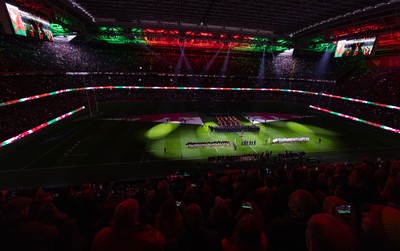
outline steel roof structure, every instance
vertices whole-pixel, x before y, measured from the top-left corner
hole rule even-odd
[[[400,30],[400,0],[278,0],[152,0],[0,0],[17,4],[19,6],[33,11],[41,16],[46,15],[48,19],[72,29],[83,35],[112,35],[137,36],[130,31],[140,29],[160,29],[173,31],[173,33],[184,38],[188,31],[197,32],[210,32],[214,34],[253,36],[258,38],[287,39],[299,40],[318,35],[342,37],[348,34],[357,34],[357,36],[382,34]],[[116,29],[123,32],[113,34]],[[155,34],[160,37],[165,34]]]
[[[69,8],[84,17],[89,21],[100,24],[128,24],[143,28],[178,28],[215,29],[248,32],[261,35],[272,34],[284,36],[301,34],[332,25],[344,25],[349,22],[353,23],[358,20],[364,20],[372,18],[380,18],[390,15],[400,15],[400,1],[396,0],[388,1],[370,0],[260,0],[150,0],[56,0],[52,3]]]

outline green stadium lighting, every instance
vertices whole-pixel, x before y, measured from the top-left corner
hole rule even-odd
[[[309,136],[311,135],[309,134],[314,135],[314,133],[312,129],[311,129],[307,126],[306,125],[295,122],[290,121],[286,123],[286,125],[287,127],[294,132],[298,133],[298,134],[303,136],[305,135]]]
[[[173,123],[173,121],[171,121],[171,122],[159,124],[155,126],[154,126],[145,133],[145,135],[148,139],[152,140],[156,140],[161,139],[165,137],[172,132],[177,129],[180,125],[180,123]]]
[[[313,44],[308,46],[307,48],[312,51],[319,52],[323,52],[327,51],[330,52],[334,52],[336,48],[336,44],[332,43],[316,43],[318,44]]]
[[[98,36],[95,38],[99,41],[103,41],[106,42],[110,44],[142,44],[146,45],[147,43],[144,39],[136,38],[129,38],[125,36],[121,36],[117,35],[118,36],[112,35],[100,35],[102,36]]]

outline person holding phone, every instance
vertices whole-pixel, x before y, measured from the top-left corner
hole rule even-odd
[[[158,213],[155,218],[155,225],[158,230],[166,237],[167,241],[171,239],[176,237],[183,229],[182,222],[182,217],[180,213],[179,209],[182,205],[182,202],[176,201],[172,198],[168,198],[162,205]]]

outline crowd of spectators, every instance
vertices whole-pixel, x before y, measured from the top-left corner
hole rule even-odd
[[[321,67],[319,56],[303,56],[299,55],[287,56],[276,55],[265,59],[264,77],[260,75],[259,68],[261,60],[259,53],[231,53],[228,67],[225,73],[221,71],[226,55],[221,52],[215,59],[213,64],[209,64],[216,53],[211,52],[203,53],[193,50],[187,50],[182,68],[177,67],[181,52],[177,49],[153,51],[123,46],[103,46],[91,44],[71,43],[54,43],[33,40],[15,36],[1,35],[0,41],[1,58],[0,63],[2,78],[0,82],[0,101],[7,101],[58,90],[78,87],[114,85],[173,86],[235,87],[260,87],[302,90],[323,93],[335,94],[394,105],[398,105],[399,89],[397,83],[400,72],[396,69],[370,69],[359,66],[363,63],[352,60],[332,59],[329,64]],[[240,100],[244,99],[261,100],[284,100],[317,105],[321,104],[323,108],[333,107],[335,111],[350,111],[350,115],[396,128],[399,117],[398,111],[321,96],[290,93],[239,91],[230,92],[216,91],[189,91],[175,90],[167,93],[141,92],[134,90],[115,93],[103,92],[99,94],[99,99],[125,99],[129,100],[145,98],[175,100]],[[82,72],[86,70],[88,75],[66,75],[67,72]],[[336,79],[337,83],[320,81],[321,79]]]
[[[0,107],[0,142],[1,142],[40,125],[78,108],[82,106],[87,106],[85,93],[79,92],[74,94],[62,94],[55,97],[54,96],[19,104],[12,105],[4,107]]]
[[[255,169],[248,166],[244,169],[225,168],[222,172],[212,172],[198,176],[176,176],[169,180],[149,179],[125,183],[86,184],[76,187],[50,188],[20,188],[13,190],[3,189],[0,198],[0,240],[3,250],[204,250],[266,250],[270,251],[287,250],[378,251],[382,250],[392,251],[399,250],[400,216],[400,160],[389,161],[365,159],[358,163],[282,164],[276,163],[268,168]],[[337,210],[344,207],[349,210]]]
[[[218,163],[240,162],[244,161],[245,162],[250,161],[267,160],[269,156],[268,153],[256,153],[252,154],[248,154],[234,155],[230,155],[212,156],[208,157],[208,162],[213,164]]]
[[[371,105],[366,105],[362,103],[345,101],[336,99],[324,99],[319,102],[319,107],[325,108],[333,111],[358,118],[364,120],[385,125],[391,127],[398,129],[400,120],[400,111],[395,109],[389,109],[386,107]]]
[[[395,105],[399,105],[400,103],[398,98],[400,94],[400,87],[396,82],[400,77],[400,71],[397,69],[358,69],[350,74],[345,80],[337,83],[335,87],[335,93],[339,95],[382,103]]]
[[[126,183],[86,184],[79,187],[3,189],[0,194],[0,241],[2,250],[125,250],[135,248],[141,250],[266,250],[274,251],[285,250],[330,250],[351,251],[399,250],[400,209],[400,161],[364,160],[360,163],[321,164],[308,166],[289,161],[302,158],[304,152],[277,154],[278,163],[267,169],[227,170],[221,174],[212,173],[197,177],[180,177],[173,180],[149,180]],[[51,43],[1,35],[0,44],[0,66],[2,73],[12,74],[1,79],[0,98],[4,101],[61,89],[91,85],[166,85],[195,86],[202,82],[206,86],[272,86],[317,91],[324,90],[341,95],[399,105],[398,70],[369,70],[361,69],[343,74],[346,64],[335,60],[330,68],[315,70],[318,60],[298,57],[276,57],[267,59],[265,65],[265,81],[250,77],[259,76],[260,55],[232,55],[227,71],[221,76],[225,55],[219,55],[212,66],[206,68],[214,53],[200,55],[193,53],[187,55],[188,62],[180,69],[176,68],[180,51],[157,53],[134,49],[122,50],[121,48]],[[175,91],[159,90],[155,92],[147,90],[118,91],[112,92],[104,90],[97,93],[99,100],[249,100],[285,100],[308,104],[316,102],[347,114],[395,126],[400,122],[397,111],[345,101],[303,95],[265,92]],[[0,108],[0,141],[86,104],[84,91],[73,94],[66,94]],[[210,157],[210,163],[250,162],[270,158],[270,153]],[[301,78],[305,79],[332,78],[336,74],[347,77],[331,88],[329,83],[324,83],[276,80],[280,78]],[[122,75],[106,74],[82,76],[65,76],[66,71],[130,72],[143,73],[138,75]],[[168,76],[160,77],[157,73],[214,74],[219,76],[210,77]],[[351,213],[343,215],[335,211],[336,206],[351,205]]]
[[[0,82],[0,101],[8,101],[59,90],[91,86],[170,86],[179,87],[186,86],[191,87],[195,86],[210,87],[247,87],[251,88],[258,85],[253,79],[247,78],[227,78],[223,81],[216,77],[179,76],[179,77],[164,76],[153,74],[139,75],[121,74],[101,74],[79,75],[67,75],[58,73],[52,74],[25,74],[19,75],[3,76]],[[287,89],[302,90],[316,92],[325,92],[330,93],[334,83],[327,83],[325,84],[302,81],[266,80],[258,87],[280,89]],[[208,91],[208,93],[218,93],[219,96],[230,95],[224,91]],[[253,99],[257,91],[245,93],[245,97]],[[273,94],[277,94],[277,92],[266,91],[266,93]],[[307,98],[312,99],[311,95],[303,95]],[[197,90],[190,90],[196,95]],[[182,90],[176,90],[177,93]],[[259,93],[260,96],[265,94]]]
[[[319,56],[313,57],[299,57],[295,56],[285,57],[268,55],[265,61],[264,76],[260,75],[259,69],[261,62],[262,54],[253,52],[245,53],[237,53],[231,52],[229,56],[230,60],[227,69],[223,71],[226,56],[226,52],[221,52],[215,57],[215,52],[193,51],[189,49],[185,50],[185,61],[181,64],[177,64],[182,55],[179,48],[167,50],[146,50],[141,47],[125,46],[102,46],[93,44],[75,43],[55,43],[31,40],[20,37],[1,35],[0,43],[3,56],[0,62],[0,67],[3,72],[42,71],[93,71],[112,72],[116,71],[129,72],[200,74],[232,76],[247,76],[273,78],[332,79],[334,74],[334,69],[342,67],[343,63],[331,68],[327,67],[321,70]]]
[[[12,136],[22,132],[20,129],[29,129],[37,125],[41,122],[45,122],[56,117],[57,114],[61,115],[83,105],[88,105],[87,99],[88,97],[91,104],[95,106],[94,102],[113,101],[131,101],[150,100],[155,102],[164,101],[198,101],[202,102],[217,101],[247,101],[250,96],[252,100],[264,100],[284,102],[294,102],[307,106],[311,104],[324,108],[373,122],[385,125],[390,127],[397,128],[400,114],[397,110],[376,106],[313,95],[308,95],[293,93],[280,93],[245,91],[235,91],[227,92],[223,91],[187,90],[147,90],[143,89],[121,90],[106,90],[88,91],[89,96],[83,91],[62,94],[51,97],[43,98],[14,105],[5,106],[0,108],[0,112],[3,118],[0,122],[2,130],[2,139]],[[16,84],[17,87],[0,88],[0,92],[5,94],[0,96],[1,101],[7,101],[11,99],[18,99],[29,96],[31,91],[35,94],[40,94],[33,91],[35,85],[25,84]],[[243,125],[224,131],[239,131],[251,130],[258,131],[259,127],[255,125]],[[76,87],[80,87],[80,81],[75,81],[69,77],[64,77],[64,83],[68,83],[68,88]],[[41,93],[55,91],[59,85],[55,83],[47,88],[46,85],[40,85],[43,90]],[[47,77],[42,80],[50,83],[56,82],[56,77]],[[59,112],[54,109],[62,106]],[[33,116],[31,120],[28,120],[29,116]],[[213,127],[214,130],[218,130],[218,127]],[[50,109],[52,112],[46,114]],[[21,123],[27,125],[22,127]],[[0,85],[5,82],[0,81]]]
[[[305,152],[297,152],[287,151],[284,153],[279,153],[276,158],[277,161],[285,161],[289,160],[300,159],[304,157],[305,156]]]

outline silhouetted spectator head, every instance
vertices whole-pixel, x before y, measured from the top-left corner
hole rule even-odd
[[[390,166],[389,171],[391,176],[395,176],[399,174],[400,172],[400,161],[393,161]]]
[[[79,201],[80,200],[85,201],[89,201],[94,199],[94,195],[92,190],[90,189],[85,189],[80,192],[79,192],[77,197]]]
[[[295,182],[300,182],[306,178],[307,174],[306,169],[302,169],[301,167],[296,167],[291,169],[289,177],[290,179],[291,180]]]
[[[91,190],[92,186],[90,183],[86,183],[82,185],[81,186],[81,191],[87,190],[87,189]]]
[[[354,234],[348,226],[337,218],[329,214],[316,214],[311,217],[307,223],[306,236],[306,243],[309,251],[355,251],[357,246],[356,239]]]
[[[163,180],[164,181],[160,181],[157,186],[157,190],[158,194],[163,195],[167,195],[169,192],[169,183],[168,185],[167,181]]]
[[[374,180],[376,185],[382,188],[385,184],[388,177],[388,173],[382,168],[379,168],[375,170],[374,175]]]
[[[380,205],[374,205],[371,209],[369,214],[364,215],[362,226],[365,231],[371,230],[376,240],[384,247],[388,250],[400,250],[400,210],[388,206]]]
[[[194,189],[190,186],[188,186],[184,194],[183,193],[183,198],[182,198],[186,205],[187,204],[196,203],[197,201],[197,196]]]
[[[0,205],[1,205],[5,202],[7,193],[7,190],[2,190],[4,191],[0,191]]]
[[[32,204],[31,205],[31,212],[33,215],[37,213],[38,210],[44,205],[48,203],[53,203],[53,197],[50,193],[44,192],[42,192],[36,196]]]
[[[165,243],[165,239],[159,232],[148,225],[143,224],[139,224],[138,220],[139,206],[138,202],[134,199],[130,198],[123,201],[114,209],[114,219],[110,227],[105,227],[97,233],[92,243],[91,250],[95,251],[124,250],[164,250]]]
[[[172,198],[168,198],[162,205],[160,209],[160,211],[158,215],[160,217],[167,221],[175,221],[177,217],[180,217],[180,214],[176,204],[176,201]]]
[[[247,214],[242,216],[236,226],[234,230],[234,235],[233,233],[232,241],[242,250],[267,250],[268,242],[265,235],[262,230],[261,225],[257,217],[251,214]]]
[[[29,217],[30,213],[30,212],[29,208],[32,202],[32,199],[24,197],[20,198],[16,198],[9,201],[3,206],[2,211],[3,215],[6,220],[16,220]]]
[[[350,187],[367,188],[371,187],[373,184],[373,176],[371,170],[367,166],[362,164],[354,169],[350,174],[348,178],[348,184]]]
[[[183,214],[183,225],[186,231],[191,232],[195,232],[200,229],[203,225],[203,216],[201,208],[196,204],[190,204],[185,210]]]
[[[289,196],[289,199],[288,206],[292,214],[293,215],[300,218],[306,218],[311,216],[315,211],[317,206],[317,202],[313,195],[307,191],[302,189],[299,189],[295,191]]]
[[[334,169],[335,175],[336,176],[337,176],[341,177],[346,175],[347,173],[347,169],[345,165],[340,164],[336,164],[335,167],[335,171]]]
[[[213,207],[210,211],[210,220],[215,221],[213,220],[217,221],[220,217],[233,217],[232,213],[230,209],[231,201],[228,199],[223,199],[219,196],[218,195],[215,199],[215,203]]]
[[[329,191],[333,193],[338,187],[342,187],[346,185],[347,181],[346,176],[341,176],[331,175],[327,180],[327,184]]]
[[[275,182],[276,182],[274,178],[274,176],[270,175],[266,175],[264,178],[264,183],[266,187],[271,188],[275,186]]]
[[[225,234],[231,233],[234,225],[234,217],[232,213],[230,208],[231,202],[229,199],[225,199],[225,200],[218,196],[215,199],[215,203],[212,209],[210,209],[209,220],[210,227],[211,227],[216,230],[222,235],[227,235]]]
[[[155,224],[156,228],[163,234],[166,239],[170,239],[177,236],[178,234],[182,229],[182,218],[177,207],[177,205],[176,201],[172,198],[168,198],[163,204],[161,207],[160,212],[156,215]]]
[[[38,201],[43,204],[50,203],[51,203],[53,202],[53,198],[52,194],[45,192],[43,193],[38,197]]]
[[[203,195],[207,194],[208,195],[212,195],[212,190],[210,185],[206,184],[205,184],[203,188],[202,193]]]
[[[54,220],[60,217],[66,217],[66,215],[65,215],[58,211],[58,210],[55,205],[51,203],[47,203],[42,206],[41,207],[38,211],[37,215],[37,219],[45,223],[50,225],[53,224]]]
[[[36,199],[39,196],[44,192],[42,187],[33,187],[27,190],[26,195],[30,198]]]
[[[219,183],[224,186],[229,186],[229,178],[226,176],[222,176],[221,178],[220,176]]]
[[[138,217],[140,208],[138,202],[134,199],[130,198],[132,199],[127,199],[121,202],[115,209],[113,219],[114,217],[113,226],[117,232],[119,229],[129,228],[133,226],[137,223],[138,223]]]

